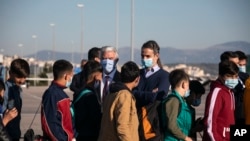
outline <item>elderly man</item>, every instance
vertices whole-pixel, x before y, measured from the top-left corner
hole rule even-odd
[[[118,61],[119,60],[117,51],[115,47],[109,46],[103,46],[101,49],[101,63],[103,67],[103,77],[102,82],[101,82],[99,87],[100,91],[100,101],[102,102],[107,94],[109,93],[109,85],[112,83],[120,81],[120,72],[117,71],[116,65]]]

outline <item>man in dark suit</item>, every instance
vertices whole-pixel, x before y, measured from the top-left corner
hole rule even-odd
[[[99,96],[100,101],[104,102],[103,101],[105,97],[109,92],[109,85],[112,83],[121,81],[120,80],[120,73],[117,69],[116,65],[119,59],[117,51],[115,47],[109,46],[105,46],[101,48],[101,63],[103,67],[103,78],[101,83],[100,81],[100,84],[98,88]]]

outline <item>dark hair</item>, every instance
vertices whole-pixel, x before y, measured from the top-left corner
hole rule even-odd
[[[85,81],[84,79],[85,82],[90,78],[93,73],[98,72],[102,72],[103,70],[102,65],[98,62],[94,60],[91,60],[89,61],[85,64],[83,69],[84,71],[84,77]]]
[[[241,60],[247,60],[247,57],[245,53],[241,51],[235,51],[235,52],[238,56],[240,61]]]
[[[10,72],[11,74],[15,74],[17,76],[15,77],[21,78],[25,78],[29,76],[30,72],[30,70],[28,62],[26,60],[19,58],[14,60],[11,62],[10,68]]]
[[[181,82],[182,81],[184,80],[189,81],[189,77],[187,73],[182,69],[176,69],[172,71],[169,75],[169,81],[171,85],[172,89],[175,89]]]
[[[84,59],[82,59],[81,62],[81,69],[83,69],[84,65],[85,65],[88,60]],[[84,62],[85,64],[83,64]]]
[[[219,75],[222,76],[226,75],[227,74],[233,75],[238,74],[239,70],[238,66],[233,62],[226,60],[225,61],[221,61],[219,64]]]
[[[5,90],[5,85],[3,81],[3,80],[0,79],[0,91],[3,90]]]
[[[189,88],[191,92],[193,92],[197,94],[204,94],[205,93],[205,89],[203,85],[197,80],[191,80],[189,84]]]
[[[73,66],[69,61],[65,60],[61,59],[63,60],[57,60],[53,65],[53,72],[54,80],[57,80],[63,77],[65,73],[71,72],[73,68]]]
[[[100,58],[100,55],[101,49],[97,47],[95,47],[91,48],[88,52],[88,60],[94,60],[96,58]]]
[[[232,58],[236,58],[239,57],[238,54],[234,53],[236,52],[230,51],[227,51],[223,52],[220,56],[220,61],[230,60],[228,59]]]
[[[160,48],[156,41],[152,40],[150,40],[146,42],[142,45],[141,49],[143,49],[148,48],[153,50],[154,54],[159,54],[160,52]],[[160,58],[158,58],[157,63],[160,68],[162,68],[162,64],[161,63]]]
[[[122,66],[121,71],[121,81],[122,83],[126,83],[133,82],[138,76],[139,78],[140,72],[140,70],[136,63],[132,62],[133,61],[129,61],[127,62]]]

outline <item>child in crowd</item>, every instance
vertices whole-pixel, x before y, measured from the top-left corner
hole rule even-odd
[[[186,74],[184,70],[178,69],[176,69],[171,72],[169,76],[169,80],[172,90],[172,91],[163,102],[163,127],[165,127],[164,132],[164,141],[172,141],[179,140],[192,141],[191,137],[189,137],[192,126],[192,116],[194,111],[190,108],[190,106],[186,103],[185,98],[189,96],[190,92],[189,87],[189,78],[188,74]]]
[[[50,140],[55,141],[59,140],[66,141],[72,141],[73,138],[74,140],[74,134],[72,118],[70,110],[70,107],[71,101],[69,97],[64,91],[65,88],[69,87],[72,81],[73,73],[73,67],[71,63],[65,60],[58,60],[54,63],[53,68],[53,73],[54,79],[53,81],[49,87],[44,93],[42,97],[41,118],[42,128],[44,136],[44,138]]]

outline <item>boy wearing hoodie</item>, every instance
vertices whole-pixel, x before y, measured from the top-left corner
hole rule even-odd
[[[140,72],[138,66],[134,62],[128,61],[130,62],[125,63],[121,69],[121,82],[114,83],[110,85],[110,93],[105,99],[103,107],[103,115],[101,123],[101,128],[99,136],[98,141],[118,141],[116,140],[125,141],[139,141],[138,128],[139,124],[137,114],[135,102],[135,98],[131,92],[133,88],[134,88],[138,85]]]
[[[238,83],[238,76],[239,68],[234,62],[225,60],[219,63],[219,74],[218,79],[211,83],[211,84],[209,93],[206,100],[204,119],[204,125],[205,127],[204,132],[203,141],[209,141],[213,140],[218,141],[222,141],[230,140],[230,125],[236,124],[235,123],[234,111],[235,109],[235,102],[234,97],[233,90]]]

